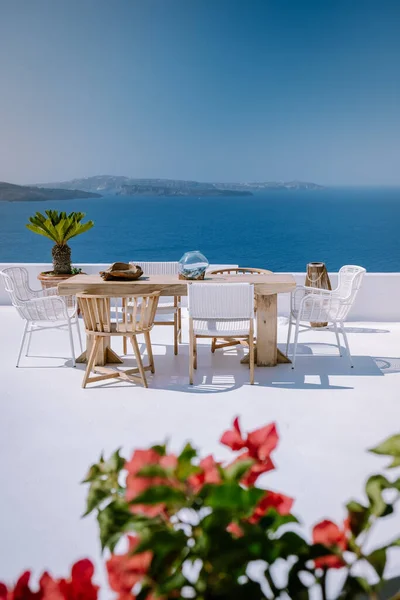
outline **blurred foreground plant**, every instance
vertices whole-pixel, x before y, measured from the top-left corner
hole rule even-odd
[[[370,476],[365,487],[365,502],[352,501],[347,504],[347,515],[341,526],[325,519],[313,527],[311,543],[301,535],[298,520],[291,514],[293,499],[278,492],[257,487],[257,479],[263,474],[275,468],[271,456],[279,441],[275,425],[271,424],[244,435],[236,418],[232,428],[222,435],[221,442],[236,454],[229,463],[220,463],[211,455],[201,459],[193,445],[187,444],[179,455],[169,453],[165,444],[137,451],[126,461],[117,449],[107,461],[103,457],[91,467],[84,481],[89,485],[86,515],[96,510],[102,547],[109,555],[106,564],[110,586],[120,600],[169,600],[191,598],[198,600],[242,600],[281,599],[307,600],[312,597],[327,599],[327,574],[333,570],[341,570],[341,588],[335,597],[344,600],[366,597],[376,600],[386,582],[384,576],[388,550],[400,546],[400,537],[372,551],[366,547],[372,529],[379,520],[391,514],[399,498],[400,480],[380,475]],[[41,577],[38,592],[29,588],[29,572],[24,573],[12,589],[0,583],[0,600],[97,600],[98,588],[92,583],[93,565],[86,558],[73,566],[70,579],[53,579],[47,572]],[[393,458],[390,468],[400,466],[400,435],[395,435],[370,451]],[[373,582],[358,576],[359,567],[368,564],[375,574]],[[124,552],[115,552],[117,544],[125,544]],[[400,600],[399,593],[391,600]]]
[[[211,455],[201,459],[191,444],[187,444],[179,455],[170,454],[164,445],[135,451],[130,460],[125,461],[117,450],[108,460],[102,459],[91,467],[85,481],[89,484],[87,514],[96,509],[102,547],[112,553],[107,565],[110,585],[124,600],[195,598],[199,600],[256,600],[266,598],[281,598],[308,599],[311,588],[319,588],[322,599],[327,597],[326,582],[327,572],[332,569],[343,569],[346,576],[339,596],[343,599],[356,598],[360,593],[376,599],[383,583],[388,548],[400,546],[400,537],[370,552],[365,549],[371,529],[378,520],[392,513],[400,492],[400,478],[392,481],[380,474],[368,478],[365,489],[367,502],[352,501],[348,503],[346,517],[341,527],[326,519],[314,526],[311,543],[299,533],[298,521],[292,513],[293,500],[281,493],[257,487],[258,477],[275,468],[271,456],[278,443],[276,425],[271,424],[244,435],[236,418],[232,428],[222,435],[221,442],[236,454],[232,461],[222,464]],[[400,464],[400,435],[390,438],[371,452],[393,456],[392,468]],[[365,561],[374,569],[378,582],[373,584],[356,575],[357,567]],[[117,543],[127,535],[129,547],[124,554],[114,554]],[[249,574],[249,566],[256,561],[262,571],[256,582]],[[277,582],[275,564],[279,560],[279,571],[287,574]],[[392,501],[385,500],[386,490],[392,490]]]

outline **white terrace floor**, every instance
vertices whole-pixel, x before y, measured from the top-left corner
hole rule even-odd
[[[362,486],[368,475],[378,471],[388,461],[368,454],[365,450],[389,435],[400,431],[400,323],[349,323],[346,328],[354,358],[354,369],[350,369],[346,357],[338,358],[333,333],[326,331],[309,331],[303,334],[302,354],[294,372],[288,364],[270,368],[256,368],[254,387],[248,384],[249,370],[238,362],[243,350],[231,349],[211,355],[208,343],[200,344],[195,387],[188,386],[187,320],[179,356],[174,357],[172,347],[172,328],[156,327],[152,335],[157,373],[149,378],[149,390],[123,382],[112,382],[81,389],[83,365],[70,369],[67,334],[59,331],[37,333],[32,342],[30,358],[23,358],[20,369],[14,367],[23,324],[12,307],[0,307],[0,326],[1,411],[0,418],[1,543],[0,579],[13,580],[24,568],[31,567],[36,573],[46,568],[59,575],[67,573],[67,566],[79,557],[88,556],[101,563],[95,518],[81,520],[86,490],[79,484],[89,464],[97,460],[102,450],[108,453],[122,445],[125,456],[135,447],[143,447],[169,438],[173,449],[179,449],[185,440],[191,439],[206,453],[214,452],[221,459],[229,455],[218,443],[219,434],[240,414],[244,429],[254,428],[275,420],[282,438],[275,454],[277,470],[265,476],[265,485],[297,498],[293,511],[302,517],[306,527],[325,517],[340,521],[344,516],[344,502],[353,497],[362,498]],[[399,531],[400,519],[390,516],[376,533],[375,541],[392,537]],[[287,330],[286,323],[280,318],[279,343],[283,346]],[[398,555],[392,557],[390,570],[397,573],[400,560]]]

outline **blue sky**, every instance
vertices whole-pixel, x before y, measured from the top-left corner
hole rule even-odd
[[[300,179],[327,184],[400,185],[400,0],[0,0],[0,180],[23,183],[60,180],[97,174],[123,174],[135,177],[163,177],[214,181],[283,180]]]

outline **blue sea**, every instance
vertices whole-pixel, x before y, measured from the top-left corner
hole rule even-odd
[[[321,261],[326,263],[328,270],[334,271],[344,264],[359,264],[371,271],[400,272],[400,188],[330,188],[322,190],[309,190],[301,191],[283,190],[258,193],[251,197],[141,197],[109,196],[98,199],[40,202],[0,203],[0,262],[51,262],[51,241],[36,235],[25,228],[29,215],[49,208],[68,211],[83,211],[95,224],[92,230],[70,241],[73,263],[128,261],[141,260],[176,261],[188,250],[201,250],[211,263],[233,263],[245,266],[269,268],[274,271],[304,271],[308,262]]]

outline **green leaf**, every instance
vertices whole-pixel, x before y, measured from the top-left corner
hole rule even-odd
[[[155,575],[155,573],[160,573],[159,569],[162,569],[161,573],[165,573],[167,564],[172,561],[184,551],[186,558],[187,544],[187,538],[183,531],[170,529],[157,529],[141,535],[141,540],[135,550],[134,554],[138,554],[145,551],[149,550],[153,552],[153,559],[150,570],[150,575]]]
[[[178,570],[164,581],[158,584],[157,592],[158,591],[160,595],[168,594],[170,592],[177,590],[182,590],[180,589],[189,583],[189,582],[180,570]]]
[[[355,501],[350,501],[347,505],[349,520],[350,527],[352,534],[356,537],[363,531],[369,520],[370,514],[370,509]]]
[[[390,437],[376,447],[370,449],[369,451],[376,454],[383,455],[392,456],[400,458],[400,434],[397,434]]]
[[[285,532],[281,537],[276,540],[276,544],[279,544],[279,557],[283,558],[287,558],[290,556],[308,556],[310,547],[306,541],[300,536],[294,532]]]
[[[94,480],[90,485],[88,494],[86,502],[86,511],[83,516],[86,516],[101,504],[104,500],[110,496],[110,486],[105,482],[101,480]]]
[[[197,450],[189,443],[187,443],[178,457],[178,463],[176,471],[176,476],[180,481],[185,482],[190,476],[200,472],[202,470],[197,466],[192,464],[192,460],[197,456]]]
[[[187,443],[184,447],[179,456],[178,457],[178,462],[189,462],[194,458],[197,456],[197,450],[189,443]]]
[[[235,482],[227,482],[220,485],[204,486],[202,493],[205,492],[205,504],[213,508],[231,510],[236,513],[240,513],[244,516],[249,516],[253,511],[257,504],[265,494],[265,490],[254,488],[245,489]]]
[[[393,488],[392,484],[382,475],[374,475],[369,478],[366,484],[366,492],[370,502],[371,513],[377,516],[385,516],[393,512],[393,508],[385,502],[382,496],[383,490]]]
[[[101,476],[102,472],[99,465],[97,464],[93,464],[89,469],[89,470],[82,483],[88,483],[93,481]]]
[[[367,580],[361,577],[355,577],[351,575],[348,575],[345,582],[341,593],[339,597],[340,600],[354,600],[359,598],[361,593],[364,599],[364,593],[370,594],[371,590],[371,587]]]
[[[133,529],[133,525],[135,521],[135,517],[130,511],[126,502],[121,500],[115,500],[109,504],[102,510],[98,514],[97,519],[99,524],[100,534],[100,539],[102,550],[107,547],[112,552],[120,538],[126,531]]]
[[[244,460],[238,461],[224,469],[225,476],[228,481],[232,481],[239,482],[249,470],[255,462],[253,459],[248,459]]]
[[[381,548],[374,551],[366,557],[366,560],[372,565],[376,572],[379,577],[382,578],[386,563],[386,548]]]
[[[259,526],[264,530],[274,533],[279,530],[279,528],[285,525],[292,523],[299,523],[298,519],[292,514],[286,515],[282,515],[278,513],[274,508],[270,508],[268,512],[259,522]]]
[[[124,467],[126,462],[124,458],[119,455],[121,447],[114,452],[108,460],[103,463],[102,467],[102,471],[107,474],[115,473],[119,473]]]
[[[176,505],[180,505],[184,506],[186,503],[186,495],[181,491],[166,485],[151,486],[129,503],[134,504],[141,504],[152,505],[162,503],[166,504],[167,506]]]
[[[153,450],[161,456],[165,456],[167,452],[167,449],[165,444],[163,445],[155,445],[151,447],[151,450]]]
[[[174,470],[173,468],[166,469],[160,465],[156,464],[150,464],[144,466],[138,471],[137,476],[147,478],[152,478],[156,477],[167,478],[173,474]]]

